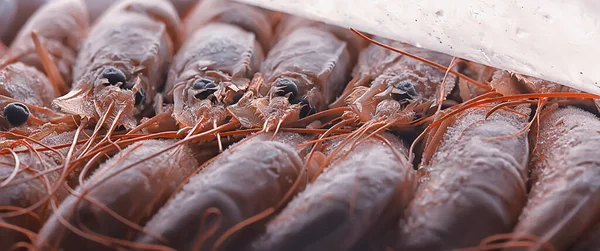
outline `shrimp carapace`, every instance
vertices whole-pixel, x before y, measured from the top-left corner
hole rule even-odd
[[[229,117],[225,107],[236,103],[244,93],[250,84],[253,74],[257,71],[264,58],[264,53],[254,34],[233,25],[218,22],[208,24],[194,32],[186,41],[175,57],[169,73],[166,89],[166,102],[173,103],[173,117],[180,127],[193,127],[200,122],[202,129],[220,125]]]
[[[58,95],[46,76],[35,68],[24,64],[20,62],[16,62],[8,65],[0,69],[0,110],[2,114],[0,116],[0,127],[7,129],[18,127],[27,130],[36,130],[47,122],[68,122],[70,118],[49,109],[52,102]]]
[[[152,106],[154,97],[163,87],[169,64],[172,60],[172,56],[181,43],[182,37],[182,25],[173,6],[166,0],[124,0],[111,7],[93,26],[77,58],[73,71],[74,83],[73,88],[70,92],[54,101],[55,105],[65,112],[99,121],[104,117],[104,125],[110,126],[115,121],[117,126],[121,125],[128,129],[134,128],[138,123],[137,119]]]

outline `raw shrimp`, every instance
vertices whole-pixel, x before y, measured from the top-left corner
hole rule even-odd
[[[421,116],[427,115],[429,110],[442,102],[455,86],[457,79],[456,75],[452,74],[445,75],[444,71],[438,69],[424,62],[398,54],[392,55],[379,51],[381,48],[368,48],[362,54],[359,62],[354,71],[356,81],[349,84],[354,88],[366,85],[370,88],[350,104],[353,110],[363,122],[369,121],[379,108],[379,101],[386,100],[395,101],[408,108],[400,114],[408,114],[404,121],[396,121],[405,123],[412,120],[414,116],[410,116],[410,113],[417,113]],[[395,47],[409,53],[443,65],[450,65],[452,58],[448,55],[411,46],[407,44],[396,42]],[[438,100],[441,90],[444,94],[443,100]],[[441,84],[446,76],[445,85]],[[379,47],[374,44],[369,47]]]
[[[228,116],[225,106],[234,104],[245,92],[254,73],[259,70],[260,63],[264,60],[264,54],[261,45],[257,42],[254,34],[232,25],[224,23],[210,23],[193,33],[184,44],[176,56],[170,70],[166,90],[167,102],[174,104],[173,117],[180,127],[192,127],[197,124],[201,124],[199,128],[213,127],[223,123]]]
[[[515,235],[528,234],[541,238],[536,244],[526,249],[531,250],[540,250],[544,248],[543,243],[548,242],[557,250],[566,250],[578,240],[585,232],[590,230],[594,224],[600,221],[600,159],[596,152],[600,145],[600,120],[592,114],[573,107],[568,107],[542,116],[537,143],[530,165],[531,171],[531,190],[525,207],[514,230]]]
[[[61,178],[58,168],[63,162],[68,149],[64,148],[38,152],[33,149],[42,147],[38,144],[24,140],[25,144],[8,152],[3,148],[4,154],[0,155],[0,181],[0,209],[1,207],[0,220],[13,225],[37,232],[48,217],[47,197],[49,192]],[[28,241],[25,235],[9,229],[0,228],[0,235],[3,236],[0,242],[0,250],[9,250],[10,246],[20,241]],[[51,147],[61,144],[71,144],[75,135],[75,131],[58,134],[54,133],[40,141],[42,145]],[[67,194],[67,190],[60,183],[52,199],[60,202]],[[15,153],[19,148],[28,149],[24,146],[28,146],[29,151]],[[26,213],[14,208],[23,209],[31,208]],[[13,214],[9,217],[5,215]]]
[[[301,193],[290,202],[285,209],[267,225],[266,232],[255,241],[252,246],[253,250],[349,250],[363,237],[374,230],[383,229],[386,224],[397,219],[414,194],[414,183],[412,166],[407,160],[407,148],[391,134],[384,133],[378,138],[374,137],[360,144],[340,161],[332,165]],[[329,148],[335,148],[335,143]]]
[[[419,187],[414,199],[410,204],[400,222],[399,236],[394,241],[397,250],[445,250],[468,247],[477,244],[484,238],[490,235],[509,232],[516,223],[519,214],[526,201],[526,189],[527,165],[529,149],[526,135],[513,135],[527,124],[529,116],[515,112],[501,110],[486,118],[489,108],[471,108],[454,117],[455,121],[449,123],[449,127],[440,127],[434,134],[445,135],[437,138],[441,143],[431,139],[426,148],[437,149],[431,158],[424,158],[419,173]],[[529,111],[529,108],[518,107],[519,111]]]
[[[342,91],[351,71],[350,58],[346,43],[329,32],[312,27],[300,27],[282,39],[271,49],[260,69],[266,80],[258,87],[258,97],[254,96],[256,90],[249,90],[237,104],[228,107],[229,112],[245,127],[257,127],[267,131],[292,124],[310,113],[323,111]]]
[[[36,10],[48,2],[48,0],[3,0],[0,6],[3,7],[8,7],[7,11],[10,16],[14,15],[13,18],[8,20],[12,22],[2,23],[2,25],[6,27],[4,32],[1,34],[0,39],[6,44],[10,44],[18,32]]]
[[[306,175],[302,170],[303,164],[295,146],[306,141],[306,137],[293,133],[279,133],[274,140],[268,140],[273,137],[268,134],[260,134],[233,146],[220,155],[187,183],[177,195],[162,208],[145,226],[146,232],[157,236],[142,235],[135,241],[139,243],[160,243],[179,250],[239,250],[243,244],[256,231],[256,227],[260,228],[260,224],[254,224],[252,228],[247,226],[254,219],[268,213],[272,213],[285,199],[303,188],[306,182]]]
[[[65,112],[99,121],[103,121],[102,125],[109,126],[115,121],[115,126],[121,125],[128,129],[134,128],[138,123],[137,118],[150,107],[156,94],[163,86],[165,77],[174,52],[179,46],[181,42],[181,24],[176,12],[170,2],[166,0],[126,0],[118,3],[105,12],[92,28],[78,56],[73,70],[75,83],[72,91],[54,101],[55,105]]]
[[[46,76],[35,68],[17,62],[6,66],[0,69],[0,106],[2,109],[0,117],[0,127],[7,129],[16,127],[25,128],[26,127],[37,128],[47,122],[53,121],[57,123],[65,117],[47,108],[51,105],[53,99],[59,95]]]
[[[136,229],[130,226],[138,224],[142,224],[156,212],[175,190],[198,166],[198,161],[206,161],[207,156],[203,155],[197,160],[194,152],[201,152],[205,150],[194,149],[186,145],[174,148],[150,160],[140,163],[139,160],[171,146],[176,142],[172,140],[147,140],[136,142],[118,153],[100,166],[94,174],[88,180],[78,187],[75,193],[67,198],[40,231],[39,240],[35,245],[42,250],[54,250],[59,247],[63,250],[112,250],[118,246],[123,246],[120,242],[111,239],[129,239],[134,235]],[[61,218],[65,219],[73,227],[79,229],[78,233],[67,227],[61,222]],[[121,220],[126,218],[127,222]]]
[[[258,40],[265,51],[268,51],[275,39],[273,33],[273,28],[276,20],[273,13],[264,9],[240,3],[230,0],[203,0],[193,8],[185,18],[184,23],[186,34],[192,34],[197,30],[207,24],[216,22],[234,25],[254,34],[256,40]]]
[[[71,83],[72,68],[80,46],[87,34],[88,28],[88,17],[86,9],[81,0],[56,0],[44,5],[35,12],[19,32],[9,48],[9,60],[16,60],[31,66],[37,67],[39,71],[46,69],[46,73],[53,83],[61,82],[58,87],[62,95],[68,91],[68,87]],[[47,58],[41,58],[35,48],[40,46],[44,46],[48,53]],[[35,41],[31,36],[32,32],[36,32],[40,45],[36,46]],[[55,72],[49,72],[48,67],[55,67]]]

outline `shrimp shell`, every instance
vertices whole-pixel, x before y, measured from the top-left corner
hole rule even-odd
[[[360,144],[348,155],[342,160],[332,165],[302,192],[291,201],[281,213],[268,223],[266,230],[252,245],[253,250],[349,250],[364,236],[368,234],[371,230],[384,227],[376,223],[387,222],[397,218],[413,196],[415,183],[411,165],[406,158],[407,148],[391,134],[381,135],[392,144],[393,150],[380,140],[372,138]],[[404,156],[399,158],[394,154],[394,150]],[[394,212],[386,216],[386,212]]]
[[[21,29],[11,45],[10,50],[10,54],[19,56],[18,60],[28,65],[36,67],[40,71],[44,70],[43,66],[36,52],[35,46],[31,36],[32,31],[37,32],[41,42],[46,46],[50,54],[50,59],[56,64],[61,75],[64,81],[69,85],[71,84],[72,74],[72,68],[81,44],[87,35],[88,28],[88,15],[85,6],[81,0],[56,0],[46,4],[36,11]]]
[[[213,246],[220,236],[236,224],[280,203],[286,193],[294,188],[293,182],[301,177],[302,161],[292,146],[307,140],[298,134],[288,133],[280,133],[274,141],[267,140],[260,135],[243,142],[219,155],[216,160],[203,169],[199,174],[195,175],[171,201],[161,209],[145,227],[146,231],[156,234],[167,240],[167,245],[178,250],[213,250]],[[243,242],[254,231],[240,231],[229,237],[217,250],[239,250]],[[162,243],[149,236],[140,236],[136,242],[141,243]],[[296,189],[303,189],[302,184]]]
[[[530,166],[531,170],[531,187],[527,204],[523,209],[517,225],[514,229],[515,234],[528,234],[540,237],[540,243],[523,250],[542,250],[541,241],[546,241],[553,245],[556,250],[566,250],[573,244],[600,219],[600,159],[597,150],[600,146],[600,120],[592,114],[577,108],[569,107],[551,113],[542,120],[540,127],[540,133]]]
[[[253,75],[259,68],[260,64],[264,59],[264,53],[254,34],[232,25],[224,23],[211,23],[196,31],[184,44],[176,56],[170,70],[165,90],[167,94],[167,101],[174,103],[173,116],[180,125],[191,127],[202,120],[211,122],[215,120],[219,123],[225,119],[226,115],[225,105],[231,105],[233,100],[226,100],[236,97],[227,97],[229,92],[238,94],[232,96],[241,96],[246,89]],[[219,89],[214,93],[217,97],[217,105],[208,100],[196,98],[194,91],[203,91],[193,89],[194,84],[198,81],[205,79],[216,80]],[[173,95],[168,95],[171,91]]]
[[[184,146],[169,151],[144,163],[136,163],[140,160],[170,146],[176,141],[170,140],[147,140],[137,142],[117,154],[101,165],[99,169],[83,184],[77,188],[77,192],[100,204],[136,224],[142,224],[153,215],[185,179],[190,174],[197,168],[198,163],[191,148]],[[98,233],[116,238],[125,238],[132,235],[132,230],[99,207],[92,204],[85,200],[80,200],[76,195],[70,195],[60,206],[57,212],[53,215],[39,232],[39,240],[35,245],[42,250],[48,250],[49,247],[58,246],[63,250],[113,250],[98,243],[83,238],[67,229],[57,218],[59,214],[76,227],[88,228]],[[123,168],[135,164],[129,169]]]
[[[444,250],[469,247],[476,245],[484,238],[491,235],[509,232],[517,222],[518,216],[526,201],[526,185],[528,152],[528,143],[526,135],[510,136],[526,125],[528,118],[505,111],[498,111],[485,119],[487,108],[472,108],[458,115],[451,125],[443,129],[445,133],[440,145],[429,164],[419,169],[420,183],[414,199],[408,207],[399,225],[399,234],[395,241],[395,248],[401,250]],[[426,148],[436,147],[437,143],[432,141]]]
[[[117,124],[130,129],[137,125],[137,117],[144,111],[151,106],[158,91],[162,89],[165,77],[174,52],[179,46],[182,39],[181,24],[176,12],[170,2],[163,0],[125,0],[114,5],[99,19],[92,29],[78,56],[73,70],[75,83],[71,92],[55,100],[54,104],[66,112],[91,118],[97,119],[105,114],[111,103],[116,103],[117,110],[123,110],[123,115],[118,119]],[[119,71],[125,75],[126,82],[110,83],[105,85],[107,78],[102,76],[105,71]],[[105,125],[110,125],[114,118],[110,115]],[[139,102],[134,103],[137,95]]]

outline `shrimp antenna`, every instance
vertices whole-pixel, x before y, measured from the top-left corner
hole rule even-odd
[[[57,94],[62,94],[67,93],[69,89],[67,85],[61,75],[54,61],[50,58],[50,54],[47,49],[45,45],[40,41],[37,31],[31,31],[31,37],[35,45],[35,48],[38,55],[45,71]]]
[[[401,54],[420,61],[431,65],[439,69],[446,71],[446,70],[453,74],[454,74],[468,82],[478,87],[483,88],[487,90],[491,90],[490,86],[482,84],[462,74],[448,68],[442,65],[420,57],[390,46],[382,43],[370,38],[353,28],[350,28],[351,31],[370,42],[376,45],[381,47]]]

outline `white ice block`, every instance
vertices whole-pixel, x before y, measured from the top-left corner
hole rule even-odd
[[[237,0],[249,4],[300,16],[358,30],[456,56],[483,64],[556,82],[584,91],[600,95],[600,0],[458,0],[454,1],[444,0]]]

